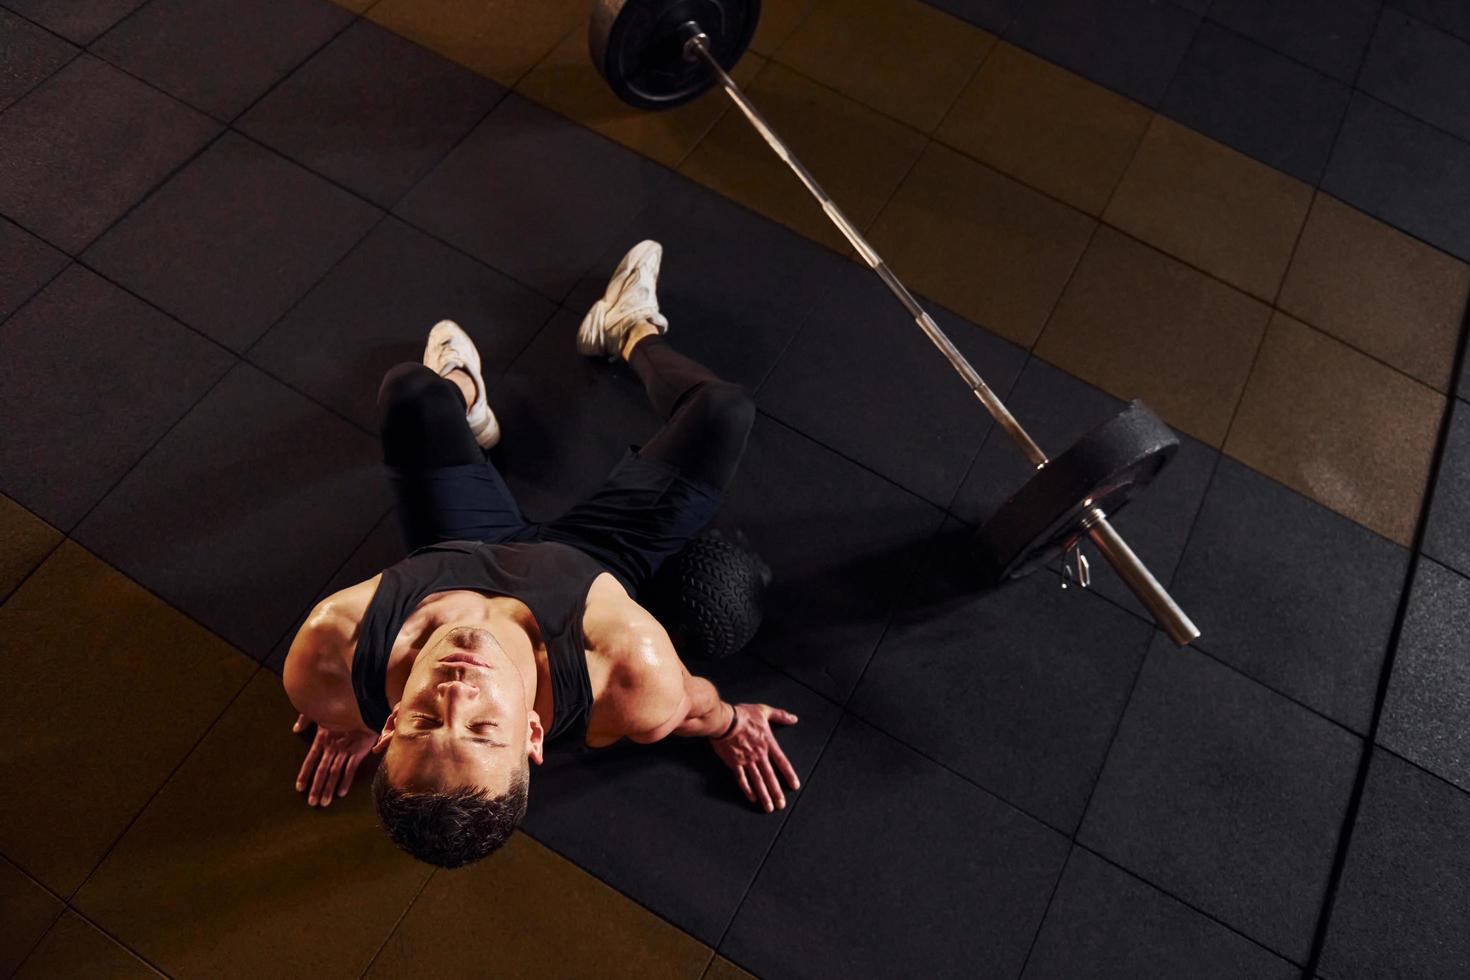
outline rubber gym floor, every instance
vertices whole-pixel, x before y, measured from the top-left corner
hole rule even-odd
[[[663,116],[616,104],[586,60],[586,0],[0,0],[0,623],[6,679],[0,757],[0,970],[25,976],[946,977],[1462,977],[1470,974],[1470,517],[1470,409],[1457,397],[1470,255],[1470,8],[1456,0],[771,0],[737,78],[1039,440],[1054,451],[1138,396],[1182,433],[1179,457],[1118,524],[1204,630],[1189,650],[1169,645],[1101,562],[1085,595],[1047,570],[997,590],[977,589],[962,547],[971,528],[1027,475],[1020,455],[719,93]],[[364,782],[326,811],[309,811],[290,783],[305,750],[277,676],[288,640],[315,599],[402,557],[374,437],[376,380],[450,316],[479,342],[506,437],[497,457],[533,519],[570,504],[657,424],[630,373],[574,355],[574,325],[624,249],[644,236],[666,243],[661,293],[676,345],[755,392],[761,414],[726,512],[777,570],[765,626],[745,655],[711,670],[722,691],[796,710],[802,722],[780,734],[804,782],[781,813],[747,807],[706,746],[677,739],[536,770],[528,819],[504,851],[467,871],[435,872],[396,851],[376,827]]]

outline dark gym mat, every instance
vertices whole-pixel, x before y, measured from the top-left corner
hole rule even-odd
[[[93,47],[98,55],[197,108],[223,121],[230,121],[353,19],[351,13],[326,0],[154,0],[99,39]]]
[[[829,296],[816,306],[758,394],[762,407],[781,420],[942,507],[949,505],[969,463],[994,425],[989,414],[947,361],[871,271],[850,263]],[[927,310],[992,388],[1003,397],[1009,392],[1027,356],[1020,348],[928,302]]]
[[[722,377],[754,391],[771,370],[813,308],[831,301],[847,278],[850,263],[781,226],[682,177],[676,177],[591,266],[565,304],[580,317],[604,294],[609,278],[626,251],[643,238],[662,242],[664,253],[658,291],[661,311],[670,319],[670,340],[681,350]]]
[[[253,657],[262,659],[391,504],[376,440],[246,364],[239,364],[119,484],[73,534],[80,543]]]
[[[844,978],[900,974],[918,977],[1015,978],[1021,966],[1067,852],[1067,839],[861,722],[848,717],[838,729],[719,950],[738,964],[764,978]]]
[[[1226,29],[1207,22],[1200,27],[1159,108],[1171,118],[1309,184],[1316,184],[1327,162],[1349,95],[1348,86]]]
[[[1407,617],[1399,640],[1377,740],[1380,744],[1470,792],[1470,666],[1465,655],[1465,637],[1470,634],[1470,580],[1426,558],[1417,567]]]
[[[1452,413],[1448,436],[1441,459],[1423,544],[1424,553],[1464,574],[1470,574],[1470,407],[1458,398],[1449,402]]]
[[[104,273],[237,352],[246,350],[364,235],[383,212],[240,135],[229,132],[90,248],[85,259]]]
[[[650,747],[627,742],[581,760],[559,752],[548,754],[546,764],[532,770],[529,812],[523,827],[531,836],[709,945],[717,944],[786,820],[804,792],[817,758],[840,718],[836,706],[750,657],[738,656],[713,668],[691,663],[690,670],[711,678],[726,699],[769,704],[792,711],[800,719],[795,726],[772,726],[804,789],[794,791],[782,780],[787,806],[769,814],[746,800],[733,776],[703,740],[674,737]]]
[[[1077,976],[1078,965],[1085,964],[1089,980],[1134,980],[1141,977],[1189,977],[1193,980],[1289,980],[1301,974],[1295,966],[1081,847],[1074,847],[1021,980],[1060,980]]]
[[[1338,980],[1364,980],[1381,977],[1452,977],[1462,975],[1470,957],[1470,931],[1464,927],[1470,907],[1470,854],[1464,843],[1470,836],[1470,796],[1382,750],[1375,750],[1321,961],[1323,975]]]
[[[1404,14],[1390,6],[1384,10],[1367,55],[1358,84],[1363,91],[1416,117],[1466,140],[1470,140],[1470,43]]]
[[[391,217],[382,222],[250,351],[249,359],[373,433],[377,434],[377,394],[384,372],[401,361],[421,361],[428,332],[440,319],[453,319],[467,331],[481,352],[483,376],[490,387],[552,314],[555,304],[470,258]]]
[[[1210,19],[1346,83],[1353,81],[1368,45],[1381,5],[1381,0],[1297,0],[1291,3],[1281,3],[1276,0],[1214,0],[1209,9]]]
[[[1176,5],[1148,0],[1039,0],[1018,5],[1016,18],[1006,33],[1007,40],[1151,107],[1161,99],[1199,21],[1199,14]]]
[[[562,300],[602,252],[637,232],[632,220],[654,199],[666,192],[672,175],[662,167],[511,94],[471,134],[394,209],[397,214],[443,238],[552,299]]]
[[[343,184],[385,207],[390,207],[477,123],[506,92],[500,86],[369,22],[359,21],[332,41],[243,116],[238,127],[304,165]]]
[[[1360,92],[1355,92],[1321,186],[1323,190],[1464,260],[1470,260],[1470,145]]]
[[[1061,589],[1059,578],[1044,571],[997,590],[979,584],[967,526],[950,520],[905,597],[848,706],[854,713],[1057,829],[1071,835],[1080,820],[1153,631],[1148,625],[1097,597]]]
[[[78,44],[85,45],[128,14],[142,5],[147,0],[6,0],[6,6]]]
[[[1406,550],[1229,458],[1221,460],[1174,581],[1174,595],[1203,630],[1198,646],[1256,679],[1361,733],[1366,732],[1407,566]]]
[[[54,72],[74,56],[77,49],[56,36],[5,10],[0,9],[0,35],[6,38],[4,47],[0,49],[0,112]]]
[[[925,501],[864,470],[778,422],[762,415],[757,421],[747,453],[726,500],[723,514],[748,534],[755,549],[771,566],[775,576],[767,597],[766,620],[748,649],[835,700],[845,701],[867,663],[929,539],[941,524],[942,512]]]
[[[0,212],[64,250],[75,255],[218,132],[218,126],[199,113],[84,53],[0,115]],[[118,153],[119,146],[133,147],[129,153]]]
[[[68,263],[65,255],[11,222],[0,219],[0,322],[16,311]]]
[[[1154,641],[1080,830],[1077,841],[1297,963],[1307,959],[1362,745],[1354,736],[1198,652],[1178,649],[1160,635]]]
[[[226,351],[78,265],[72,265],[0,328],[0,416],[5,419],[6,437],[0,441],[0,488],[61,530],[69,530],[229,368],[234,360]]]

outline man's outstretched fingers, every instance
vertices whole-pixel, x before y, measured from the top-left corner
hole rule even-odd
[[[793,725],[797,723],[798,719],[796,715],[783,709],[773,709],[771,716],[774,720],[786,725]]]
[[[302,791],[306,789],[308,780],[312,778],[318,767],[322,753],[322,747],[319,739],[310,748],[296,779],[296,791]]]
[[[747,798],[750,802],[755,803],[756,798],[744,769],[741,768],[736,770],[739,785]]]
[[[298,718],[292,728],[293,733],[298,733],[302,731],[308,726],[309,722],[304,713],[298,715]]]
[[[752,771],[752,782],[756,790],[758,801],[766,812],[772,812],[774,807],[763,776],[753,763],[747,767]]]
[[[778,745],[773,745],[772,754],[780,771],[785,777],[789,786],[793,790],[798,790],[800,786],[796,771],[784,753]]]
[[[781,789],[779,781],[768,756],[762,755],[759,760],[759,764],[763,778],[768,788],[768,793],[778,809],[784,809],[785,799]]]

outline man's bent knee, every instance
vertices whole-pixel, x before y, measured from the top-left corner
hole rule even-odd
[[[710,438],[743,444],[754,423],[756,408],[753,398],[739,385],[722,381],[704,383],[690,395],[685,409],[697,417],[699,427],[709,433]]]

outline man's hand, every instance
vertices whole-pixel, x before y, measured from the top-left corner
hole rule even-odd
[[[785,800],[777,774],[778,768],[793,791],[799,789],[799,781],[794,769],[781,749],[770,726],[772,720],[789,726],[798,722],[797,716],[787,711],[762,704],[741,703],[733,706],[736,716],[734,728],[725,738],[711,738],[710,743],[721,760],[733,771],[742,790],[750,801],[762,805],[767,813],[784,808]]]
[[[377,736],[367,731],[337,731],[318,726],[313,743],[296,778],[296,791],[308,791],[308,805],[328,806],[334,796],[344,796],[351,785],[355,771],[377,740]],[[293,727],[293,732],[302,732],[311,722],[302,713]]]

